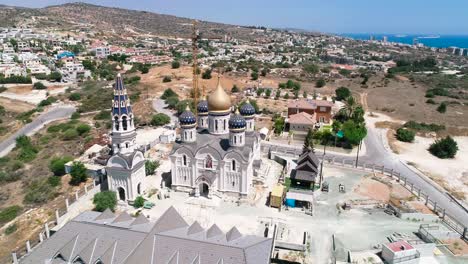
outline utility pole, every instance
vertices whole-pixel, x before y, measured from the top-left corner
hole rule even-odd
[[[355,166],[357,169],[358,165],[359,153],[362,143],[362,139],[361,139],[357,149],[357,153]]]

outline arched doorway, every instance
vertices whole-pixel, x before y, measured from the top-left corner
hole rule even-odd
[[[203,183],[200,183],[199,187],[200,192],[200,196],[203,196],[208,197],[209,193],[209,187],[207,183],[201,182]]]
[[[137,188],[137,193],[140,194],[141,194],[141,183],[138,183]]]
[[[119,199],[123,201],[127,200],[126,199],[125,192],[124,188],[120,187],[119,186],[118,191]]]

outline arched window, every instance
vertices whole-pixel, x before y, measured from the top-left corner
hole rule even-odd
[[[234,144],[238,143],[237,142],[237,138],[238,137],[234,136]]]
[[[122,124],[124,132],[125,131],[128,129],[127,118],[125,115],[122,119]]]
[[[218,120],[215,120],[215,129],[217,132],[218,128]]]
[[[224,120],[224,130],[226,130],[226,122],[228,121]]]
[[[129,143],[126,143],[126,148],[129,148]]]
[[[213,163],[212,159],[210,155],[207,155],[205,161],[205,168],[211,168],[213,167]]]
[[[243,138],[241,134],[239,143],[241,143],[242,145],[243,140],[242,142]]]
[[[232,171],[236,171],[236,162],[233,158],[232,163]]]
[[[119,128],[119,121],[117,116],[115,116],[114,119],[115,126],[115,130],[117,130],[118,132]]]
[[[183,165],[186,166],[187,166],[187,159],[186,155],[183,155]]]

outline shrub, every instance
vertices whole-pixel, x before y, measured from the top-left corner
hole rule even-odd
[[[155,171],[160,165],[159,161],[155,161],[147,160],[145,163],[145,169],[146,175],[152,175],[156,172]]]
[[[415,132],[407,129],[405,128],[398,128],[397,131],[396,136],[398,140],[405,142],[413,142],[415,137]]]
[[[350,90],[346,87],[340,87],[335,90],[336,98],[336,100],[340,101],[345,99],[352,95],[351,94]]]
[[[13,205],[5,208],[0,211],[0,225],[2,225],[15,219],[22,210],[23,209],[22,207],[17,205]]]
[[[202,75],[202,79],[210,79],[212,78],[212,74],[211,76],[212,71],[209,69],[208,69],[204,71]]]
[[[426,103],[429,104],[436,104],[436,102],[432,99],[430,98],[426,100]]]
[[[436,140],[435,142],[431,144],[429,148],[429,152],[435,156],[442,159],[453,158],[454,158],[458,150],[458,144],[452,137],[448,136],[444,138]]]
[[[170,123],[170,117],[163,113],[160,113],[153,115],[150,123],[153,126],[161,126]]]
[[[91,126],[90,126],[86,124],[79,124],[76,128],[76,130],[80,136],[81,136],[88,133],[91,129]]]
[[[322,79],[319,79],[317,80],[315,85],[317,88],[321,88],[325,86],[326,85],[326,81],[325,80],[321,78]]]
[[[231,93],[238,93],[240,91],[238,87],[236,87],[238,86],[234,84],[231,90]]]
[[[99,192],[94,195],[93,199],[93,203],[95,207],[94,210],[101,212],[105,211],[107,209],[114,211],[117,204],[117,197],[115,192],[111,191],[102,191],[104,192]]]
[[[163,83],[167,83],[172,81],[171,77],[169,76],[164,76],[162,80]]]
[[[61,177],[55,176],[51,176],[49,177],[48,178],[48,182],[52,187],[56,187],[60,185],[61,185]]]
[[[78,112],[75,112],[71,115],[71,119],[77,119],[82,115]]]
[[[75,101],[79,101],[81,98],[81,94],[79,93],[71,93],[68,98],[70,99],[68,100]]]
[[[171,97],[178,97],[177,93],[174,92],[171,88],[167,88],[163,93],[161,97],[160,98],[164,100]]]
[[[26,189],[26,194],[24,198],[24,202],[28,204],[42,204],[56,197],[57,195],[57,191],[49,184],[48,179],[44,179],[42,180],[35,180],[29,184],[29,185]]]
[[[7,89],[5,86],[0,86],[0,93],[5,92]]]
[[[170,97],[166,99],[165,102],[168,106],[168,108],[173,109],[175,109],[177,105],[179,102],[179,101],[178,97]]]
[[[96,120],[106,120],[110,118],[110,111],[106,110],[102,110],[97,114],[95,115],[93,119]]]
[[[441,113],[445,113],[447,109],[447,104],[444,102],[442,102],[437,108],[436,110]]]
[[[49,168],[54,175],[57,176],[61,176],[65,175],[65,164],[72,160],[74,160],[70,157],[64,156],[66,157],[56,157],[51,160],[49,164]]]
[[[9,235],[13,233],[17,230],[17,225],[18,224],[14,223],[13,224],[8,226],[5,230],[4,233],[5,231],[5,235]]]
[[[445,126],[432,123],[428,124],[424,123],[425,122],[420,123],[413,121],[409,121],[404,124],[404,127],[412,129],[418,131],[420,131],[437,132],[445,129]]]
[[[136,208],[140,208],[143,207],[145,200],[142,196],[137,196],[134,201],[134,202],[133,206]]]
[[[24,167],[24,163],[18,160],[14,160],[16,161],[13,161],[11,165],[11,169],[12,171],[16,171]]]
[[[71,177],[70,182],[71,185],[78,185],[82,182],[85,182],[87,178],[87,170],[83,163],[82,163],[78,161],[74,161],[71,168],[70,173]]]
[[[39,90],[43,90],[48,88],[41,82],[36,82],[35,84],[34,82],[33,88]]]
[[[79,134],[76,129],[70,128],[64,132],[63,135],[63,139],[66,140],[71,140],[76,139],[79,135]]]
[[[180,68],[180,62],[177,60],[173,60],[171,65],[172,69],[176,69]]]
[[[29,162],[35,159],[38,152],[37,148],[33,145],[29,137],[23,135],[16,138],[16,147],[20,150],[17,159],[24,162]]]
[[[61,81],[62,77],[61,73],[60,72],[54,71],[55,72],[51,72],[48,77],[49,80],[52,81],[57,81],[57,82]]]

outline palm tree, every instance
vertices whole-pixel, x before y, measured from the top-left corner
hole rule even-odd
[[[345,104],[343,108],[344,110],[347,114],[348,118],[351,118],[355,110],[358,105],[356,102],[355,98],[353,96],[349,96],[345,101]]]

